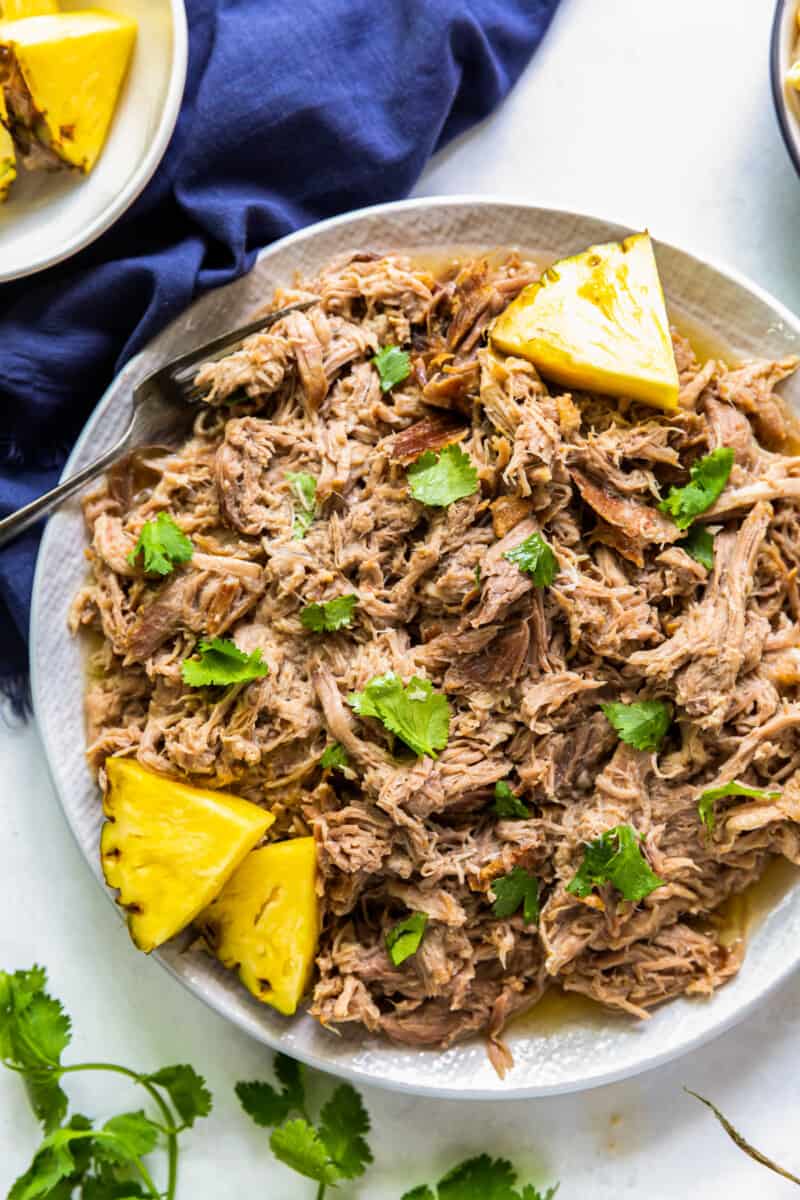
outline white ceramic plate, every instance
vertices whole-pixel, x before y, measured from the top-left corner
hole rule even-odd
[[[681,999],[662,1008],[645,1024],[567,1003],[568,1020],[556,1020],[552,1004],[508,1033],[517,1064],[503,1083],[496,1077],[478,1040],[441,1052],[407,1050],[369,1036],[339,1037],[325,1031],[307,1015],[288,1020],[251,999],[235,978],[202,952],[176,940],[153,956],[208,1005],[261,1041],[336,1075],[412,1092],[467,1098],[538,1096],[599,1085],[663,1063],[721,1032],[759,1003],[800,961],[800,890],[788,876],[771,909],[752,934],[746,961],[738,977],[708,1001]],[[244,321],[278,283],[288,282],[296,270],[309,273],[345,249],[520,245],[551,259],[631,231],[592,218],[481,199],[447,198],[386,205],[331,220],[290,236],[264,252],[250,275],[201,299],[129,363],[102,399],[65,467],[68,475],[110,445],[125,424],[132,386],[157,365]],[[32,673],[35,708],[53,778],[68,820],[94,874],[100,880],[97,846],[101,815],[97,792],[84,761],[81,649],[65,630],[70,600],[84,578],[85,534],[79,508],[73,501],[52,518],[44,536],[35,579],[32,621]],[[762,354],[775,358],[800,349],[800,321],[759,289],[672,247],[658,245],[657,252],[669,305],[744,356]],[[800,382],[792,380],[788,395],[800,406]]]
[[[71,172],[46,173],[20,172],[6,203],[0,206],[0,282],[31,274],[65,259],[95,240],[130,206],[151,178],[167,147],[178,116],[185,83],[187,60],[187,27],[183,0],[97,0],[96,7],[123,13],[138,20],[138,34],[133,57],[107,139],[97,163],[88,177]],[[63,9],[92,7],[87,0],[63,0]]]
[[[800,34],[798,23],[798,11],[800,7],[798,0],[777,0],[773,21],[770,49],[770,70],[773,99],[778,121],[785,144],[796,170],[800,173],[800,92],[786,84],[786,73],[796,57],[795,50]]]

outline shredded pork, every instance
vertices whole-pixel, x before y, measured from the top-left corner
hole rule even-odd
[[[469,261],[435,275],[405,258],[357,253],[274,299],[320,298],[197,375],[209,403],[179,453],[136,457],[86,499],[91,579],[74,602],[72,623],[99,633],[87,700],[90,762],[99,769],[108,754],[135,755],[146,768],[238,793],[277,811],[276,837],[311,831],[317,841],[323,929],[309,1007],[327,1027],[360,1026],[410,1046],[443,1046],[482,1031],[499,1072],[511,1062],[500,1036],[507,1021],[556,986],[640,1017],[670,997],[710,993],[738,970],[743,947],[727,944],[712,916],[726,899],[757,879],[775,853],[800,863],[800,510],[800,458],[792,454],[788,413],[774,387],[797,363],[700,363],[686,340],[674,334],[682,403],[673,414],[547,387],[530,363],[492,351],[485,336],[489,322],[539,272],[513,255]],[[387,671],[425,677],[448,698],[452,713],[449,740],[437,759],[403,756],[379,722],[357,718],[345,697]],[[671,484],[686,482],[691,462],[724,444],[737,454],[728,487],[702,521],[715,532],[714,567],[709,571],[681,548],[682,533],[656,506]],[[622,822],[633,826],[663,886],[632,904],[606,884],[582,900],[566,891],[589,841]],[[479,470],[480,491],[445,508],[428,508],[410,496],[405,469],[420,454],[457,442]],[[264,655],[270,675],[229,689],[192,689],[181,682],[181,664],[202,637],[222,635]],[[599,707],[606,700],[664,699],[675,705],[675,722],[658,753],[621,743]],[[127,560],[143,524],[168,511],[196,545],[193,558],[161,581]],[[519,864],[538,876],[543,901],[539,926],[492,915],[492,882]],[[551,587],[540,588],[503,554],[538,530],[554,548],[560,568]],[[322,637],[303,629],[300,608],[346,593],[358,596],[352,627]],[[707,836],[696,811],[700,792],[733,779],[781,793],[779,799],[728,798],[718,802],[715,836]],[[387,953],[384,934],[411,911],[428,914],[420,951],[396,967]],[[293,538],[292,471],[317,479],[317,515],[303,540]],[[371,359],[387,343],[410,351],[411,376],[385,393]],[[508,780],[530,808],[530,819],[499,819],[493,812],[494,784]],[[352,766],[345,774],[321,770],[320,757],[332,739],[344,746]]]

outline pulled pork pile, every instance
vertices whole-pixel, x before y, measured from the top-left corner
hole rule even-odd
[[[323,925],[311,1010],[326,1026],[352,1022],[411,1046],[443,1046],[482,1030],[499,1071],[511,1060],[499,1036],[506,1022],[555,985],[643,1018],[651,1007],[678,994],[707,994],[738,971],[743,947],[727,945],[709,914],[759,876],[773,853],[800,862],[800,458],[792,457],[786,408],[774,388],[796,362],[701,363],[681,336],[674,337],[682,391],[675,414],[547,387],[529,362],[495,353],[485,338],[489,322],[539,271],[512,255],[455,263],[437,276],[403,257],[362,253],[334,263],[306,285],[277,293],[275,307],[315,295],[319,303],[288,316],[197,376],[207,400],[190,441],[176,454],[143,454],[112,474],[86,501],[92,579],[75,600],[72,625],[100,631],[87,698],[90,762],[99,770],[109,754],[134,754],[144,766],[267,804],[279,814],[275,837],[312,831],[317,841]],[[403,755],[378,720],[356,717],[345,697],[386,672],[426,677],[451,705],[449,741],[436,760]],[[605,885],[582,899],[566,891],[589,841],[622,822],[632,826],[663,885],[634,905]],[[728,486],[700,520],[716,534],[711,571],[680,548],[683,532],[656,505],[672,484],[685,484],[690,464],[723,445],[736,451]],[[411,498],[405,469],[421,452],[457,442],[478,469],[480,491],[441,509]],[[181,664],[201,638],[225,634],[246,653],[260,647],[270,675],[226,690],[189,688],[181,680]],[[194,557],[161,582],[127,560],[143,524],[165,509],[194,541]],[[600,704],[662,698],[674,706],[674,722],[658,753],[620,742]],[[492,915],[491,883],[518,864],[537,874],[542,904],[539,926]],[[559,560],[555,582],[543,589],[503,555],[540,530]],[[351,628],[320,636],[299,621],[301,607],[347,593],[359,597]],[[387,954],[384,934],[410,911],[428,914],[419,952],[396,967]],[[696,809],[700,792],[733,779],[774,792],[770,798],[733,796],[718,802],[714,836],[705,832]],[[317,480],[317,515],[303,540],[293,538],[292,472],[307,472]],[[390,343],[410,351],[412,374],[384,394],[372,358]],[[506,779],[530,807],[530,819],[500,820],[493,811],[493,785]],[[323,771],[319,758],[333,739],[346,748],[352,771]]]

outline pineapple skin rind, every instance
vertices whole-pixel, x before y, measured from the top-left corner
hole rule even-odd
[[[211,950],[227,968],[236,969],[243,984],[258,999],[288,1016],[294,1014],[311,980],[319,933],[319,909],[316,892],[316,848],[312,836],[269,844],[251,852],[218,897],[198,919],[197,923]]]
[[[101,863],[107,884],[119,891],[118,904],[127,911],[128,927],[133,943],[147,954],[191,923],[215,897],[274,821],[272,814],[234,795],[199,789],[147,770],[131,758],[110,758],[105,765],[109,786],[103,801],[107,821],[101,833]]]
[[[527,358],[547,377],[562,386],[632,399],[673,412],[677,407],[679,387],[664,298],[649,234],[635,234],[620,243],[605,243],[555,263],[543,273],[541,280],[527,286],[494,322],[490,334],[493,345],[501,351]],[[616,285],[629,278],[629,271],[633,272],[631,291]],[[613,329],[619,316],[628,323],[615,334]],[[602,343],[607,336],[611,349]]]

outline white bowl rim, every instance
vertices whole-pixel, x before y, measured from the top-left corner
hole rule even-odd
[[[58,250],[46,252],[32,259],[26,266],[14,268],[9,274],[4,274],[0,267],[0,282],[8,282],[29,276],[66,260],[93,242],[112,225],[136,200],[152,177],[165,153],[179,116],[185,86],[188,62],[188,26],[184,0],[169,0],[172,23],[172,59],[168,88],[154,138],[138,166],[114,199],[89,222],[85,229],[74,234]]]
[[[600,1072],[585,1080],[522,1086],[504,1083],[502,1088],[439,1086],[431,1083],[411,1084],[403,1080],[381,1078],[368,1071],[326,1058],[292,1044],[291,1048],[262,1028],[256,1034],[237,1009],[230,1009],[207,994],[156,951],[150,956],[194,997],[255,1040],[277,1052],[288,1054],[314,1069],[363,1086],[373,1086],[406,1095],[416,1095],[438,1099],[484,1101],[540,1099],[549,1096],[589,1091],[651,1071],[710,1043],[749,1016],[797,970],[800,960],[788,958],[769,983],[724,1018],[720,1017],[695,1034],[662,1051],[654,1051],[634,1063]],[[389,214],[400,210],[461,205],[480,206],[536,207],[509,195],[457,193],[430,197],[416,197],[359,208],[306,226],[262,248],[256,259],[290,244],[349,221],[356,216]],[[703,255],[700,261],[752,293],[775,311],[788,326],[800,331],[800,318],[768,291],[725,262]],[[37,698],[45,681],[39,679],[36,656],[31,655],[31,684],[34,712],[44,747],[48,771],[65,820],[84,859],[86,854],[54,776],[46,728],[38,719]],[[29,635],[32,645],[39,620],[40,586],[47,544],[56,531],[48,521],[39,548],[33,582]],[[73,462],[91,436],[93,419],[109,401],[116,375],[91,413],[66,462],[60,479],[69,478]],[[573,210],[558,209],[559,215],[596,221],[635,233],[626,223]],[[126,918],[102,879],[91,872],[123,923]],[[660,243],[693,259],[700,256],[664,241]],[[138,353],[126,366],[138,359]]]

